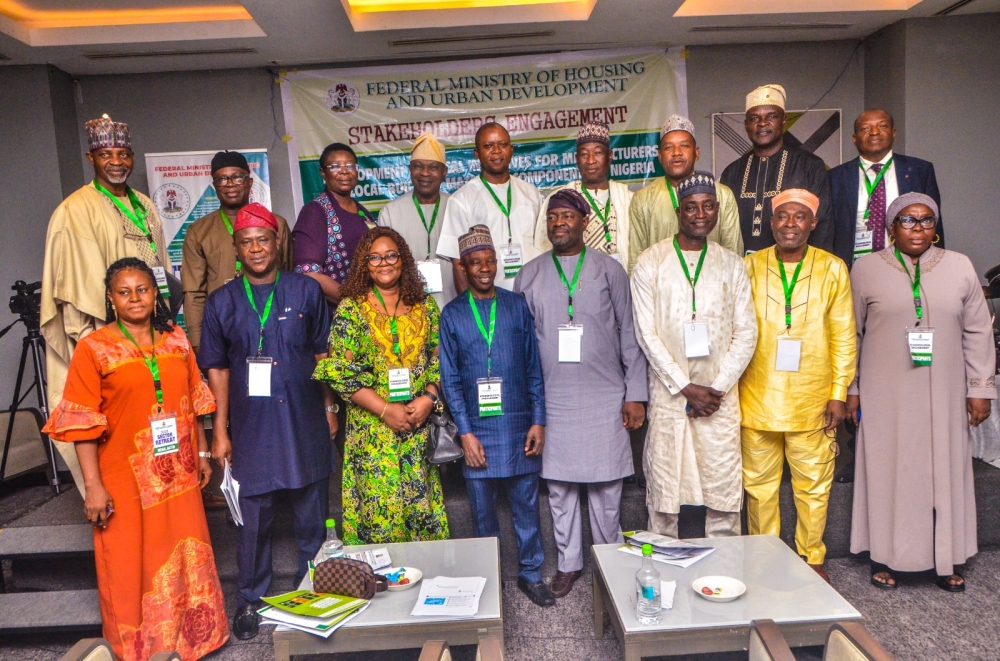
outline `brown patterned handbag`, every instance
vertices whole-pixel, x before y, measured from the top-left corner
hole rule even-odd
[[[382,592],[388,590],[388,580],[383,576],[375,574],[370,565],[364,562],[344,557],[330,558],[316,565],[314,572],[313,592],[326,593],[363,599],[370,599],[378,592]]]

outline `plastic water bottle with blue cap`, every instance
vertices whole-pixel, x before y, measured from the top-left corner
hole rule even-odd
[[[652,559],[653,547],[649,544],[642,544],[642,565],[636,576],[636,610],[639,623],[645,625],[655,625],[659,623],[661,608],[661,581],[660,574],[653,566]]]

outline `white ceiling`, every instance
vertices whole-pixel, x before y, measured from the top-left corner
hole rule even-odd
[[[136,38],[141,31],[129,26],[105,27],[101,44],[68,46],[31,46],[0,32],[0,54],[10,59],[2,64],[52,64],[75,75],[273,66],[285,68],[326,64],[363,64],[408,60],[596,48],[859,39],[903,18],[929,17],[955,4],[957,0],[922,0],[907,10],[673,17],[684,0],[598,0],[588,21],[580,21],[381,31],[355,33],[339,0],[240,0],[265,37],[191,38],[206,34],[193,29],[179,32],[151,27]],[[106,9],[123,3],[107,0],[19,0],[34,8]],[[950,15],[1000,11],[1000,0],[973,0]],[[253,51],[234,54],[214,53],[148,57],[141,55],[174,51],[217,51],[221,49],[243,49]],[[128,7],[178,6],[191,0],[130,0]],[[91,59],[85,55],[90,54],[130,54],[119,59]],[[418,43],[443,38],[452,40],[444,43]],[[802,24],[817,26],[799,30]]]

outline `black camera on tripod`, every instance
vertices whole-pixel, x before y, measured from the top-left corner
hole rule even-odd
[[[39,281],[28,284],[22,280],[17,280],[11,289],[16,292],[9,300],[9,308],[12,314],[18,315],[28,328],[38,329],[40,322],[40,312],[41,294],[39,290],[43,284]]]

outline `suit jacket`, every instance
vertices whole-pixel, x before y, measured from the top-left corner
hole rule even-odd
[[[833,198],[834,254],[841,258],[850,268],[853,263],[855,232],[857,219],[860,178],[860,156],[829,170],[829,177]],[[918,158],[906,156],[900,153],[893,153],[893,160],[899,195],[911,192],[917,192],[927,194],[935,200],[940,210],[941,202],[933,164]],[[939,238],[936,247],[945,248],[943,224],[943,219],[939,217],[936,232]]]

